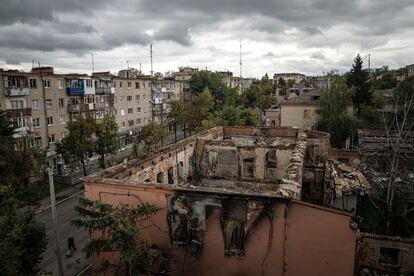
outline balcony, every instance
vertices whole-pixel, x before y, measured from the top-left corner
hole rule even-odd
[[[113,87],[96,87],[95,89],[95,93],[101,95],[107,95],[114,94],[115,92],[115,88]]]
[[[66,91],[69,96],[75,96],[84,95],[85,93],[84,87],[68,87],[67,86]]]
[[[18,88],[20,87],[6,87],[5,90],[5,96],[28,96],[30,95],[30,91],[28,87]]]
[[[10,117],[24,117],[31,116],[32,114],[32,109],[30,108],[22,108],[20,109],[8,109],[7,112]]]
[[[69,104],[68,107],[68,112],[81,112],[85,110],[84,105],[80,104]]]

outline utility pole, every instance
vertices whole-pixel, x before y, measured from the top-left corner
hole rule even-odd
[[[55,241],[56,251],[58,266],[58,274],[59,276],[63,276],[63,268],[62,257],[60,248],[59,243],[59,238],[57,226],[56,213],[56,202],[54,185],[53,178],[53,174],[52,163],[50,159],[48,171],[49,179],[50,196],[51,200],[52,217],[54,230],[54,235]]]
[[[91,53],[92,67],[92,73],[94,73],[94,53]]]
[[[150,44],[150,54],[151,68],[151,78],[153,75],[153,57],[152,44]]]
[[[239,94],[243,93],[242,92],[242,40],[240,37],[240,57],[239,61],[240,67],[240,72],[239,87]]]

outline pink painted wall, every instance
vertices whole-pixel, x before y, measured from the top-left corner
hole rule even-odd
[[[246,257],[242,260],[225,256],[223,235],[220,222],[221,212],[221,207],[208,207],[210,214],[207,219],[202,251],[199,255],[193,256],[182,247],[172,248],[169,243],[166,202],[166,195],[175,193],[172,190],[134,185],[116,185],[95,183],[91,184],[85,183],[85,194],[87,198],[115,205],[121,203],[133,206],[140,201],[151,203],[161,208],[160,212],[152,218],[152,222],[141,229],[140,234],[146,239],[148,246],[155,244],[166,253],[173,256],[172,269],[172,275],[309,275],[352,275],[354,259],[356,232],[349,227],[350,216],[306,203],[292,201],[287,208],[287,203],[276,202],[273,208],[273,233],[270,232],[271,224],[266,218],[253,227],[252,222],[258,215],[259,211],[249,213],[246,228],[246,242],[245,247]],[[287,219],[284,218],[287,210]],[[272,240],[269,246],[269,239]]]

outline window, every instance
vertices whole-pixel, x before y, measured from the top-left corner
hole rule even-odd
[[[37,79],[29,79],[30,88],[37,88]]]
[[[33,127],[37,128],[40,127],[40,118],[33,118]]]
[[[147,118],[143,118],[145,119],[143,121],[145,125],[147,122]]]
[[[119,102],[123,102],[124,100],[124,96],[120,96],[119,98]]]
[[[39,108],[38,101],[39,100],[32,100],[32,109],[38,109]]]
[[[132,87],[132,83],[130,82],[127,83],[128,89],[131,89]]]
[[[310,118],[311,116],[311,110],[304,110],[304,113],[303,118]]]
[[[136,107],[136,113],[140,113],[141,111],[141,107]]]
[[[59,118],[60,124],[66,124],[66,115],[65,114],[61,114]]]
[[[138,101],[139,103],[140,99],[140,95],[136,95],[136,101]]]
[[[134,126],[134,120],[128,120],[128,126],[131,126],[129,127]]]
[[[128,95],[130,96],[127,96],[127,101],[132,101],[132,96]]]
[[[136,89],[140,89],[140,83],[139,82],[135,82],[135,87]]]
[[[124,122],[122,122],[122,127],[125,127],[126,125],[126,123]]]
[[[133,108],[128,108],[128,114],[133,114]]]
[[[61,80],[59,81],[58,82],[58,89],[63,89],[63,81]]]
[[[122,81],[119,81],[119,87],[122,88],[123,86]]]
[[[173,167],[170,167],[168,170],[168,175],[167,173],[168,179],[168,184],[172,184],[170,185],[174,184],[174,178],[173,171]]]
[[[124,116],[125,114],[123,109],[121,109],[121,116]]]
[[[163,178],[164,178],[163,172],[159,172],[157,175],[157,183],[163,183],[164,182]]]
[[[47,122],[48,126],[53,126],[53,117],[51,116],[49,117],[47,117]]]
[[[58,99],[59,103],[59,108],[63,108],[64,106],[64,98],[60,98]]]
[[[141,125],[141,119],[137,119],[136,121],[136,125]]]
[[[250,158],[243,159],[243,166],[242,171],[243,177],[249,178],[253,178],[254,176],[254,168],[253,170],[254,157]]]
[[[86,81],[86,86],[89,87],[93,87],[93,81],[89,79],[87,80]]]
[[[380,247],[380,255],[379,262],[382,264],[394,265],[398,265],[399,255],[399,249],[396,248]]]
[[[52,108],[52,99],[46,99],[46,108]]]
[[[24,101],[22,100],[10,100],[11,105],[11,109],[20,109],[24,108]]]
[[[142,83],[143,88],[147,87],[146,86],[145,83]]]
[[[55,141],[55,135],[53,134],[52,133],[49,137],[49,144],[56,142]]]
[[[44,87],[46,88],[50,88],[51,86],[51,80],[45,79],[44,82]]]

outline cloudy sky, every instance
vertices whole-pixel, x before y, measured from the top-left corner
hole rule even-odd
[[[109,70],[115,72],[128,66],[138,68],[141,62],[143,72],[150,72],[149,44],[153,43],[154,71],[166,72],[186,65],[215,70],[230,70],[239,75],[239,39],[242,38],[243,66],[243,76],[259,77],[265,73],[286,72],[298,72],[317,75],[335,69],[342,71],[348,70],[355,55],[359,52],[367,65],[370,52],[372,68],[387,64],[391,69],[414,63],[414,0],[295,0],[284,1],[276,0],[0,0],[0,67],[30,70],[33,60],[43,65],[54,66],[57,73],[78,72],[90,73],[92,69],[91,62],[91,53],[95,54],[95,71]]]

